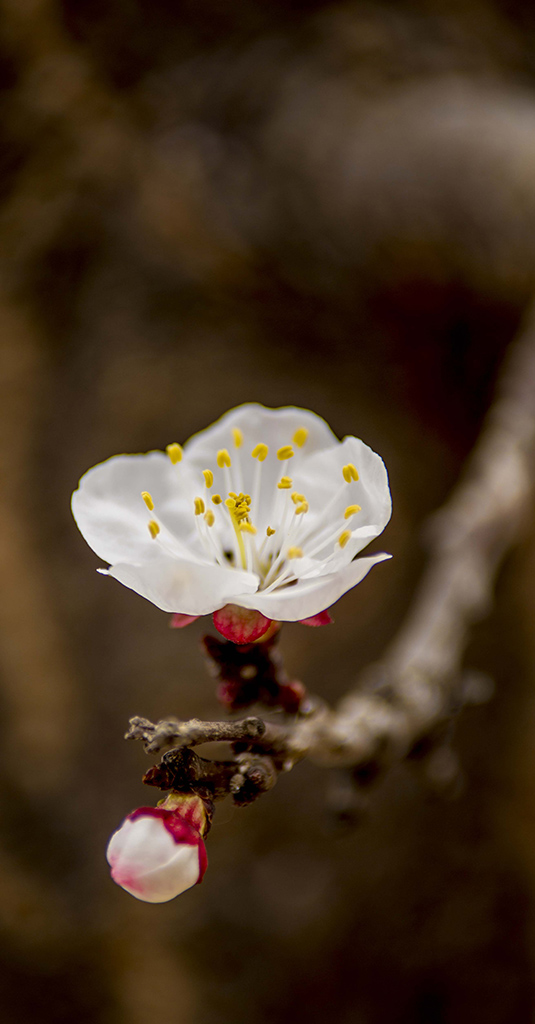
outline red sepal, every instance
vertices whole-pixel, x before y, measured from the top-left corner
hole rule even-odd
[[[185,627],[197,620],[201,616],[196,616],[188,615],[180,613],[175,613],[171,616],[170,625],[171,628],[176,628],[180,629]]]
[[[272,621],[256,610],[243,608],[232,604],[228,604],[213,613],[213,621],[216,628],[225,638],[235,644],[249,644],[263,636],[269,628]]]
[[[159,807],[140,807],[126,817],[132,821],[139,817],[153,817],[160,818],[164,826],[172,836],[176,843],[181,843],[191,845],[197,845],[201,838],[197,829],[185,818],[175,811]]]
[[[317,627],[333,623],[333,620],[328,610],[325,610],[313,616],[299,620],[301,624],[313,627]]]

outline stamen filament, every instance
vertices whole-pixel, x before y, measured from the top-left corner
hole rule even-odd
[[[241,460],[241,456],[239,452],[237,452],[233,464],[233,470],[235,485],[239,492],[243,491],[243,480]],[[240,446],[236,445],[237,449]]]
[[[292,507],[288,502],[280,522],[279,529],[279,537],[283,538],[280,542],[280,547],[278,555],[272,563],[265,577],[263,589],[271,583],[286,560],[288,550],[293,544],[301,530],[302,520],[294,514],[288,527],[288,515],[291,511]],[[269,558],[270,552],[269,548],[273,546],[268,543],[266,549],[265,556]]]
[[[352,535],[352,531],[348,530],[339,535],[340,526],[338,525],[331,533],[324,538],[319,540],[315,547],[306,553],[308,557],[313,557],[320,551],[335,540],[340,540],[341,537],[345,537],[344,541],[340,545],[343,549]],[[349,534],[349,537],[344,535]]]
[[[280,538],[284,539],[288,526],[288,520],[292,507],[291,503],[286,499],[286,489],[277,489],[277,495],[274,507],[272,511],[273,519],[277,524],[278,534],[277,540],[273,542],[268,534],[267,545],[264,540],[265,548],[265,558],[273,557],[274,552],[274,548]],[[280,547],[282,547],[283,541],[282,539],[279,549],[279,554],[276,561],[272,564],[268,574],[268,577],[273,570],[276,563],[281,557]]]
[[[311,524],[308,532],[305,536],[304,540],[314,539],[318,539],[323,531],[329,527],[329,518],[334,509],[339,503],[341,496],[347,491],[347,481],[340,486],[340,487],[327,504],[316,520]]]
[[[288,574],[283,574],[275,579],[271,584],[262,590],[262,594],[266,594],[271,592],[275,589],[283,585],[285,585],[298,579],[298,578],[292,570],[287,573]]]
[[[210,509],[201,520],[200,516],[195,518],[195,522],[199,538],[201,543],[208,555],[215,559],[216,563],[225,568],[226,562],[224,556],[215,538],[211,532],[207,527],[211,526],[206,517],[213,514]]]
[[[190,545],[185,543],[173,532],[171,532],[161,520],[152,519],[148,525],[151,535],[163,549],[167,551],[175,558],[191,557]],[[196,525],[199,523],[199,519],[195,518]]]
[[[255,468],[252,499],[252,506],[255,511],[255,516],[259,506],[260,489],[262,472],[262,466],[263,458],[258,457],[258,460]]]
[[[276,533],[276,530],[268,526],[263,540],[257,553],[257,559],[260,564],[266,545],[270,542],[271,537]]]
[[[225,479],[225,483],[228,493],[235,493],[233,490],[233,479],[231,470],[229,465],[225,463],[223,469]]]
[[[238,549],[242,567],[243,569],[247,569],[247,559],[243,536],[242,535],[235,518],[230,509],[229,511],[230,517],[237,541]]]

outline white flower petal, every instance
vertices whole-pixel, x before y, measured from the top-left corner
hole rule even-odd
[[[337,499],[328,518],[331,523],[339,521],[341,529],[373,525],[376,530],[375,537],[384,529],[391,516],[391,500],[387,473],[382,458],[356,437],[348,437],[329,449],[314,454],[302,464],[301,474],[295,481],[306,495],[310,508],[307,518],[307,528],[311,529],[330,500],[336,495]],[[342,470],[346,464],[354,464],[359,474],[358,481],[344,482]],[[361,506],[361,510],[349,522],[344,520],[344,512],[347,507],[354,504]]]
[[[128,859],[129,866],[140,873],[152,870],[155,863],[167,863],[174,855],[176,844],[170,832],[164,825],[161,817],[141,815],[133,820],[127,818],[116,832],[111,836],[108,846],[106,856],[109,863],[112,867],[120,861],[124,862]]]
[[[253,594],[257,590],[259,581],[256,575],[242,570],[180,560],[169,557],[151,561],[138,565],[119,563],[110,567],[108,574],[150,601],[163,611],[198,616],[211,613],[228,603],[235,602],[237,596]]]
[[[248,403],[231,410],[208,428],[194,435],[185,443],[184,453],[199,466],[204,465],[207,458],[213,458],[214,450],[227,448],[231,456],[235,449],[232,430],[237,427],[243,435],[242,452],[249,457],[253,448],[260,442],[267,444],[275,452],[284,445],[292,445],[295,432],[303,426],[308,432],[306,442],[301,450],[308,455],[340,443],[324,419],[308,410],[292,406],[277,408],[269,408],[257,403]],[[300,451],[296,445],[293,451]]]
[[[304,618],[308,618],[328,608],[350,589],[360,582],[374,565],[392,557],[384,552],[374,555],[357,559],[337,572],[327,576],[321,576],[311,579],[303,579],[293,584],[265,593],[260,591],[254,596],[246,595],[234,601],[243,607],[256,609],[270,619],[286,621],[298,621]]]
[[[195,558],[196,541],[190,496],[192,485],[187,467],[178,467],[185,483],[181,489],[177,470],[163,452],[154,451],[141,455],[118,455],[92,468],[81,478],[78,489],[72,496],[72,511],[79,528],[91,548],[106,562],[157,560],[161,556],[149,533],[148,524],[151,516],[141,496],[142,491],[148,491],[154,499],[156,513],[177,536],[184,539],[193,538],[193,550],[190,542],[190,557]]]
[[[176,897],[198,882],[200,870],[199,865],[199,854],[197,846],[186,844],[175,844],[175,852],[173,858],[164,865],[155,867],[152,871],[145,874],[140,878],[141,887],[137,892],[132,889],[127,890],[133,895],[147,902],[158,903],[167,901]]]

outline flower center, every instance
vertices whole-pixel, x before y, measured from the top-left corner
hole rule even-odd
[[[231,432],[235,453],[232,458],[228,449],[217,450],[215,462],[222,472],[227,498],[213,492],[214,474],[209,467],[202,471],[206,497],[197,496],[193,500],[193,513],[199,539],[210,561],[228,567],[229,563],[260,576],[260,590],[268,591],[296,581],[296,561],[303,557],[312,558],[321,551],[324,559],[331,558],[337,547],[344,548],[353,536],[348,521],[361,510],[358,504],[350,504],[340,513],[341,497],[351,488],[351,496],[360,477],[353,463],[342,466],[340,486],[335,489],[323,509],[315,509],[313,526],[307,530],[305,520],[310,507],[305,495],[294,488],[293,478],[287,474],[288,465],[298,452],[295,467],[299,476],[300,451],[306,444],[308,430],[302,426],[295,432],[291,444],[284,445],[276,451],[275,456],[280,466],[277,482],[271,500],[269,516],[271,521],[261,542],[257,542],[258,530],[254,523],[260,504],[262,470],[269,453],[268,444],[258,442],[249,455],[256,463],[253,475],[252,495],[241,490],[243,475],[242,453],[243,433],[235,427]],[[153,499],[149,492],[143,490],[142,497],[151,516],[148,526],[151,538],[175,554],[187,555],[187,544],[168,530],[157,516]],[[179,444],[170,444],[165,451],[179,474],[183,453]],[[229,524],[232,549],[228,550]]]
[[[224,503],[229,512],[231,522],[233,527],[237,542],[242,568],[246,569],[248,565],[247,552],[242,533],[256,534],[256,529],[251,522],[249,516],[251,505],[251,496],[242,492],[238,495],[237,493],[232,491]]]

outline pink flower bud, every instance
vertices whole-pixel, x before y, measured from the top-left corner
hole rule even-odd
[[[207,829],[207,818],[203,802],[198,796],[172,794],[157,807],[141,807],[129,814],[121,826],[111,837],[106,854],[114,881],[138,899],[152,903],[167,902],[202,880],[207,864],[206,850],[202,836]]]

